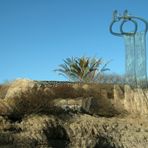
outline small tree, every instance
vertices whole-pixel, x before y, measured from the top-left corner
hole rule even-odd
[[[103,64],[103,61],[100,57],[99,59],[95,58],[91,58],[85,57],[84,56],[79,58],[77,57],[66,58],[64,61],[64,64],[59,65],[59,69],[54,70],[57,71],[58,71],[60,75],[66,76],[70,81],[90,82],[95,82],[101,74],[102,73],[105,71],[110,70],[107,67],[108,63]]]

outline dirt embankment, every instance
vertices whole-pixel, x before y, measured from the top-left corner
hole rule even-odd
[[[148,105],[147,90],[137,89],[133,89],[128,86],[90,84],[64,83],[66,84],[44,84],[30,80],[18,80],[6,87],[0,88],[0,97],[1,95],[0,104],[0,147],[17,148],[46,148],[50,147],[57,148],[67,148],[65,147],[74,148],[147,148],[148,142]]]

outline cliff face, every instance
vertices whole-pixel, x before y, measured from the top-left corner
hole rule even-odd
[[[63,148],[67,147],[74,148],[124,148],[146,148],[148,144],[148,119],[146,118],[148,113],[148,100],[147,96],[148,94],[147,90],[137,89],[133,89],[128,86],[124,86],[99,84],[60,83],[44,83],[27,80],[17,80],[10,85],[0,89],[0,147],[30,148],[43,147]]]
[[[114,97],[115,105],[116,107],[120,106],[121,108],[121,105],[124,109],[125,110],[130,114],[143,116],[148,115],[148,89],[134,88],[136,89],[134,89],[127,85],[125,85],[123,90],[122,88],[118,86],[114,86]]]

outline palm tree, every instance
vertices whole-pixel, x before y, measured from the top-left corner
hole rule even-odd
[[[102,72],[106,71],[110,69],[106,68],[108,63],[104,64],[101,69],[101,65],[103,64],[103,61],[100,57],[99,59],[93,58],[83,57],[85,56],[79,58],[77,57],[66,58],[64,61],[64,64],[59,65],[59,69],[54,70],[57,71],[58,71],[60,75],[66,76],[70,81],[74,81],[87,82],[93,82],[97,80],[101,73],[104,73]]]

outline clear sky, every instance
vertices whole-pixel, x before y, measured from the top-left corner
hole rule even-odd
[[[4,82],[6,80],[10,80],[18,78],[28,78],[36,80],[65,80],[64,78],[53,71],[53,70],[57,68],[59,64],[63,63],[63,59],[73,56],[86,56],[91,57],[95,56],[99,58],[102,57],[106,61],[112,60],[108,67],[112,70],[110,71],[121,74],[124,73],[124,64],[125,60],[124,43],[123,39],[115,36],[111,35],[108,28],[112,18],[112,12],[115,8],[122,13],[127,8],[131,14],[144,17],[148,21],[148,0],[0,0],[0,82]]]

